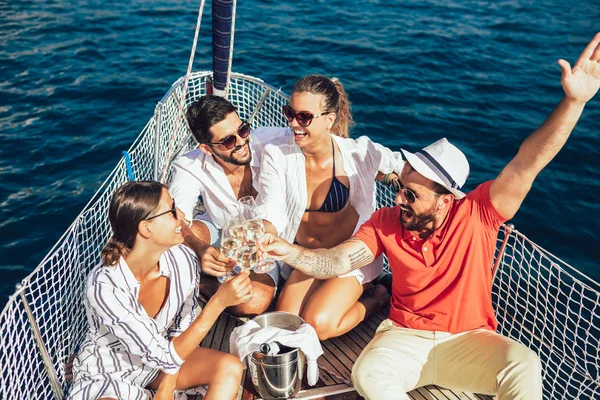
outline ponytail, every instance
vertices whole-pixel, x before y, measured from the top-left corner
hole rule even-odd
[[[296,82],[294,86],[293,93],[310,93],[323,96],[323,112],[336,113],[336,119],[330,131],[337,136],[346,138],[349,137],[349,130],[354,123],[351,113],[351,104],[341,82],[336,78],[328,79],[330,78],[320,75],[309,75]]]
[[[104,247],[101,252],[101,258],[103,266],[114,266],[119,262],[120,258],[128,253],[128,249],[121,243],[112,237],[111,237],[108,243]]]
[[[166,186],[158,182],[150,181],[131,181],[124,184],[115,191],[111,199],[108,212],[108,217],[113,233],[109,241],[103,249],[101,253],[102,262],[104,266],[113,266],[117,264],[121,256],[126,256],[134,248],[138,231],[139,223],[149,217],[150,214],[155,211],[160,201],[163,190],[166,190]]]
[[[339,95],[336,113],[337,117],[332,127],[332,133],[338,136],[346,138],[349,137],[349,130],[355,124],[351,112],[351,104],[342,83],[335,77],[331,79]]]

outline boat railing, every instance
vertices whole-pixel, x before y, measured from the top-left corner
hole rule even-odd
[[[92,267],[98,264],[100,251],[111,235],[106,210],[113,190],[129,180],[125,158],[121,160],[69,228],[43,260],[19,285],[0,314],[0,398],[23,398],[62,399],[68,393],[69,383],[65,377],[65,363],[82,341],[88,325],[82,301],[85,279]],[[493,299],[500,332],[530,347],[540,356],[543,365],[544,397],[549,399],[580,398],[596,398],[600,397],[599,356],[600,320],[600,288],[598,284],[540,247],[506,224],[501,228],[496,253],[496,262],[490,268],[496,268],[493,289]],[[158,104],[154,115],[128,150],[133,174],[137,180],[161,179],[167,183],[170,178],[169,164],[174,158],[196,146],[181,114],[181,109],[205,93],[210,72],[195,72],[189,81],[184,104],[179,104],[183,88],[183,78],[177,81]],[[252,126],[287,126],[280,109],[289,100],[284,93],[256,78],[232,73],[228,98],[238,109],[241,118],[251,120]],[[377,193],[379,206],[392,206],[394,197],[389,188],[379,184]]]

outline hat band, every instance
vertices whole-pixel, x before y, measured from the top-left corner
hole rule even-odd
[[[415,154],[418,158],[426,164],[429,168],[433,170],[440,179],[448,186],[454,189],[460,189],[459,185],[454,181],[450,175],[437,161],[437,160],[424,150],[418,150]]]

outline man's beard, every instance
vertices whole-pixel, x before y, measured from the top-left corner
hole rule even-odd
[[[251,163],[252,157],[249,146],[248,140],[244,145],[234,147],[234,148],[229,151],[228,155],[220,155],[213,151],[213,155],[225,162],[235,165],[243,166]],[[240,160],[240,159],[236,157],[234,153],[240,149],[244,147],[244,146],[248,146],[248,152],[245,159]]]
[[[426,230],[426,226],[435,220],[437,214],[437,210],[432,209],[427,212],[417,214],[411,209],[409,207],[401,206],[402,213],[400,217],[401,222],[405,229],[412,231],[421,231]],[[405,221],[402,215],[404,213],[412,213],[412,216],[409,221]]]

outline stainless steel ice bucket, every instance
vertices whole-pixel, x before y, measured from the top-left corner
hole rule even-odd
[[[253,382],[260,396],[265,399],[285,399],[293,397],[299,392],[301,386],[305,362],[304,354],[298,349],[293,350],[282,354],[268,355],[259,352],[255,352],[251,355],[250,364],[250,370]],[[299,328],[304,322],[301,318],[293,314],[282,312],[269,312],[256,317],[253,320],[258,323],[261,327],[272,326],[293,331]]]

